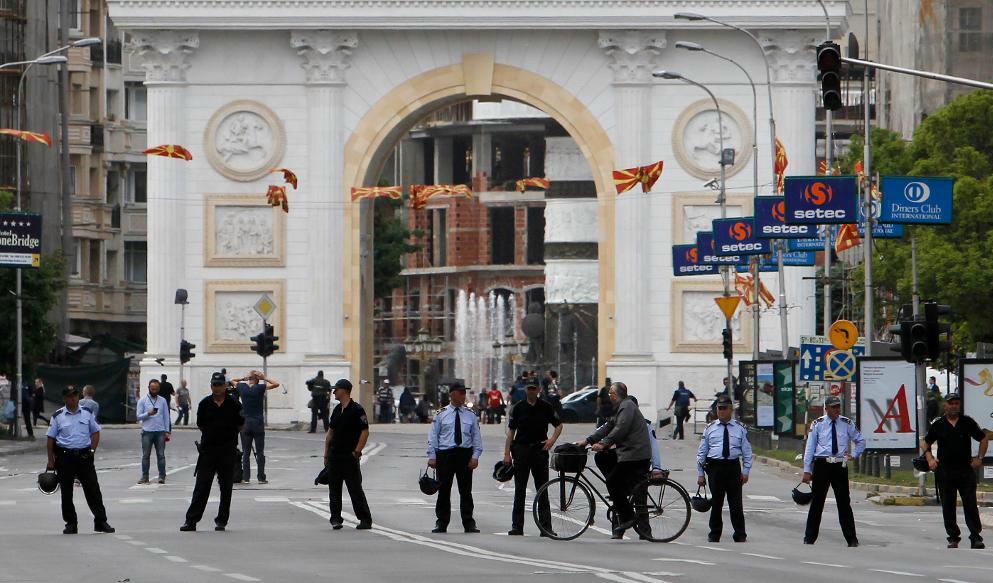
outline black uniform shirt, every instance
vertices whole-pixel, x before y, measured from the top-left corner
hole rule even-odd
[[[202,431],[201,447],[235,447],[241,426],[245,423],[242,411],[242,405],[234,398],[227,393],[223,402],[219,406],[214,402],[213,397],[209,395],[200,401],[197,411],[197,425]]]
[[[367,430],[369,425],[366,413],[361,405],[352,399],[344,409],[340,403],[334,408],[329,421],[329,427],[334,432],[329,453],[333,455],[339,455],[350,454],[355,451],[362,431]]]
[[[561,423],[559,416],[553,405],[542,399],[537,399],[533,406],[525,399],[514,405],[510,410],[508,428],[516,431],[512,442],[522,444],[534,444],[548,440],[547,429],[549,424],[557,428]]]
[[[984,438],[985,434],[974,419],[962,414],[954,426],[943,416],[932,422],[925,437],[925,441],[930,445],[937,441],[938,447],[937,456],[942,465],[953,467],[960,467],[968,465],[972,456],[971,451],[971,438],[980,441]]]

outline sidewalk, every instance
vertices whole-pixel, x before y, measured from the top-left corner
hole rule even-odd
[[[46,440],[43,433],[39,436],[36,436],[36,441],[8,440],[0,440],[0,457],[28,453],[44,453],[46,446]]]

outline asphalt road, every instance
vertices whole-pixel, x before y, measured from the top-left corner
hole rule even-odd
[[[353,519],[340,532],[329,529],[325,488],[311,485],[320,463],[322,436],[273,430],[267,433],[267,484],[236,485],[228,532],[211,530],[216,498],[211,501],[200,532],[179,533],[192,490],[195,429],[177,430],[167,452],[169,475],[166,485],[138,485],[140,445],[136,428],[105,428],[97,458],[100,481],[114,535],[94,534],[80,488],[76,488],[80,535],[63,536],[58,495],[45,497],[35,487],[36,473],[45,466],[40,441],[37,452],[0,457],[0,582],[110,582],[323,581],[343,576],[363,581],[501,581],[522,576],[534,581],[701,582],[834,581],[882,583],[909,580],[981,583],[993,580],[993,551],[946,550],[939,508],[880,507],[864,500],[864,494],[853,493],[860,548],[846,548],[831,502],[827,506],[818,543],[813,547],[801,544],[806,512],[792,503],[789,493],[797,479],[757,465],[746,488],[747,544],[732,543],[728,531],[720,543],[706,543],[707,517],[696,513],[686,533],[674,543],[662,544],[634,540],[612,541],[606,533],[590,530],[577,540],[564,542],[539,538],[534,524],[528,521],[525,537],[508,537],[513,490],[490,479],[490,468],[502,454],[501,428],[484,425],[484,455],[473,486],[480,534],[462,534],[456,511],[448,534],[433,535],[434,499],[420,494],[416,482],[424,465],[425,426],[374,426],[362,465],[374,520],[372,531],[355,531]],[[663,463],[676,470],[671,475],[692,491],[695,478],[693,467],[697,437],[682,441],[662,440]],[[569,426],[565,438],[580,438],[589,427]]]

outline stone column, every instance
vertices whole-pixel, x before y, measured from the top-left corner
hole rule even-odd
[[[659,54],[666,45],[665,33],[657,31],[602,31],[599,37],[599,45],[609,56],[614,75],[616,121],[613,137],[617,168],[627,168],[652,163],[650,148],[652,71],[657,67]],[[615,262],[615,359],[651,361],[647,304],[649,299],[648,282],[649,264],[644,242],[648,240],[649,216],[648,196],[636,189],[617,197],[615,205],[615,253],[613,258],[603,258]],[[599,196],[615,196],[611,191]]]
[[[181,232],[186,222],[184,208],[194,197],[187,191],[187,172],[191,164],[178,160],[152,156],[147,160],[147,291],[147,342],[146,361],[162,356],[177,365],[180,337],[180,309],[174,303],[174,290],[186,287],[185,250],[175,250],[176,235]],[[186,71],[190,65],[190,58],[199,45],[198,32],[159,30],[142,30],[133,32],[128,48],[140,62],[146,72],[147,102],[147,139],[149,145],[174,144],[187,145],[185,100],[186,86]]]
[[[310,270],[311,275],[309,315],[310,329],[306,359],[317,362],[342,361],[344,351],[343,343],[344,213],[349,200],[342,183],[344,138],[343,117],[343,91],[349,56],[357,44],[357,35],[353,32],[320,30],[292,32],[291,45],[304,60],[301,66],[306,70],[308,122],[308,169],[304,190],[310,210],[307,221]]]
[[[816,171],[815,136],[815,109],[818,96],[815,47],[821,38],[820,32],[790,30],[760,32],[759,37],[769,57],[773,84],[773,104],[775,109],[777,133],[786,150],[789,161],[787,175],[814,175]],[[802,306],[813,301],[816,287],[812,278],[815,268],[786,268],[786,298],[788,306]],[[816,320],[821,316],[812,310],[792,309],[789,313],[789,336],[791,345],[799,346],[799,336],[814,334]],[[763,331],[763,338],[774,339],[773,345],[779,348],[779,318],[763,318],[763,324],[770,326]],[[764,277],[763,282],[772,290],[775,285],[778,297],[778,283],[776,278]]]

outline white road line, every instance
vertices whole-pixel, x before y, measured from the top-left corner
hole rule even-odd
[[[113,536],[118,539],[124,541],[130,540],[134,537],[128,536],[130,535],[118,534],[114,534]]]
[[[649,583],[658,583],[660,580],[642,573],[634,572],[623,572],[623,575],[633,580],[638,581]],[[666,573],[667,576],[679,576],[679,574],[673,573]]]
[[[193,565],[192,568],[207,572],[214,573],[219,572],[222,570],[217,568],[205,565]]]
[[[261,581],[259,579],[242,574],[238,573],[225,573],[225,576],[238,580],[243,581]]]
[[[805,561],[802,563],[815,566],[833,567],[838,568],[850,568],[846,565],[832,564],[824,563],[817,562]]]
[[[768,559],[773,560],[784,560],[783,558],[774,556],[755,553],[741,552],[742,555]]]
[[[168,470],[166,473],[167,476],[172,475],[176,473],[195,466],[197,464],[193,463]]]
[[[0,506],[11,506],[16,505],[16,501],[10,500],[3,500],[1,501],[0,502]]]
[[[381,452],[386,447],[386,443],[378,443],[374,444],[367,444],[366,448],[363,449],[363,454],[359,461],[360,465],[364,465],[371,457]]]
[[[166,555],[164,558],[172,562],[179,563],[185,563],[189,562],[187,560],[183,558],[178,556]]]
[[[923,577],[924,575],[916,573],[889,570],[879,569],[869,569],[869,571],[877,572],[896,575],[902,576],[915,577]]]
[[[694,545],[698,548],[715,551],[726,552],[732,552],[730,551],[732,550],[723,548],[711,546],[701,545]]]
[[[781,502],[782,500],[776,496],[766,495],[754,495],[750,494],[746,497],[751,500],[766,501],[770,501]]]
[[[691,559],[669,558],[654,558],[653,561],[676,562],[688,563],[709,566],[715,565],[715,563],[701,560]]]
[[[289,501],[289,499],[285,497],[271,496],[265,497],[256,497],[253,499],[257,502],[265,502],[284,503]]]
[[[947,578],[942,578],[944,579],[937,579],[940,581],[946,583],[972,583],[970,582],[960,580]]]
[[[167,554],[168,551],[165,550],[160,548],[154,547],[145,547],[144,551],[145,550],[152,553],[157,554]]]
[[[131,544],[135,546],[144,546],[149,543],[147,543],[143,541],[133,540],[124,541],[128,544]]]
[[[127,498],[118,500],[119,503],[126,504],[149,504],[153,502],[153,499],[141,498]]]

